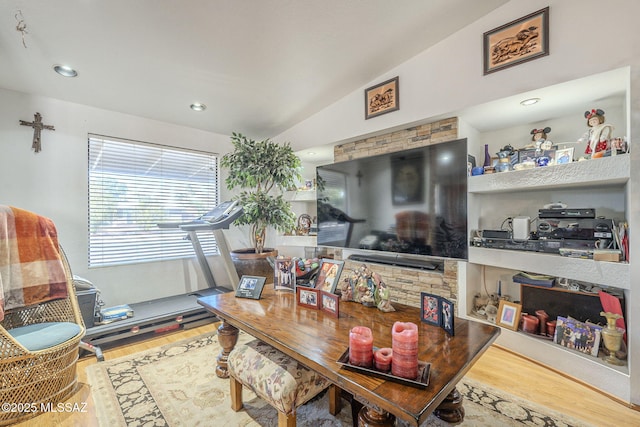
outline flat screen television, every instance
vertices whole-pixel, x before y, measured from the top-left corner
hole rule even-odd
[[[408,150],[333,163],[317,167],[318,245],[345,248],[362,249],[393,254],[411,254],[445,258],[467,259],[468,250],[467,235],[467,143],[466,138]]]

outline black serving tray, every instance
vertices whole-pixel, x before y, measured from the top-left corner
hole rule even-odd
[[[429,385],[430,369],[431,364],[427,362],[418,361],[418,377],[414,380],[396,376],[389,373],[382,372],[372,368],[367,368],[349,364],[349,348],[348,348],[337,361],[344,368],[384,379],[420,388],[425,388]]]

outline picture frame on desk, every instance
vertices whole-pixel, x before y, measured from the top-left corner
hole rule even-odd
[[[294,292],[295,290],[295,269],[293,260],[289,257],[277,258],[274,263],[274,290],[286,290]]]
[[[421,292],[421,320],[422,322],[436,326],[441,326],[441,297],[429,293]]]
[[[440,300],[441,310],[440,312],[441,322],[440,326],[448,333],[452,336],[454,336],[454,303],[446,298],[441,297]]]
[[[500,300],[496,322],[500,326],[515,331],[518,329],[522,307],[521,304],[514,303],[504,300]]]
[[[298,305],[309,308],[318,309],[320,308],[320,290],[313,288],[301,286],[296,286],[296,301]]]
[[[339,317],[339,301],[340,299],[338,295],[329,292],[321,291],[320,294],[320,310],[325,312],[335,317]]]
[[[318,274],[314,283],[314,288],[330,293],[334,293],[336,289],[342,270],[344,266],[344,261],[329,259],[323,259],[319,269]]]
[[[266,279],[265,277],[255,276],[243,275],[240,280],[237,287],[235,296],[237,297],[255,299],[260,299],[260,298]]]

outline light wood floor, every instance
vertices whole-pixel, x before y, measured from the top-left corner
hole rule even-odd
[[[467,377],[506,391],[554,410],[574,417],[597,426],[640,426],[640,411],[634,410],[604,394],[504,349],[493,345],[468,373]],[[18,424],[22,427],[90,427],[98,425],[90,389],[85,372],[86,367],[97,362],[95,358],[88,356],[81,359],[78,364],[79,391],[69,399],[68,403],[76,403],[76,409],[84,409],[84,412],[69,412],[47,413]],[[117,347],[104,351],[105,359],[109,360],[215,330],[217,325],[211,324],[192,329],[171,333]]]

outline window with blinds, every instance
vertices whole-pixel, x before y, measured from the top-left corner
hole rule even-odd
[[[88,257],[89,267],[95,267],[181,258],[194,256],[194,251],[190,241],[185,238],[186,233],[178,228],[158,228],[158,223],[176,223],[192,221],[210,210],[219,203],[218,160],[216,154],[107,137],[90,135],[88,141],[88,172],[89,210],[88,214],[89,252]],[[218,249],[212,233],[202,232],[197,235],[206,255],[218,254]]]

